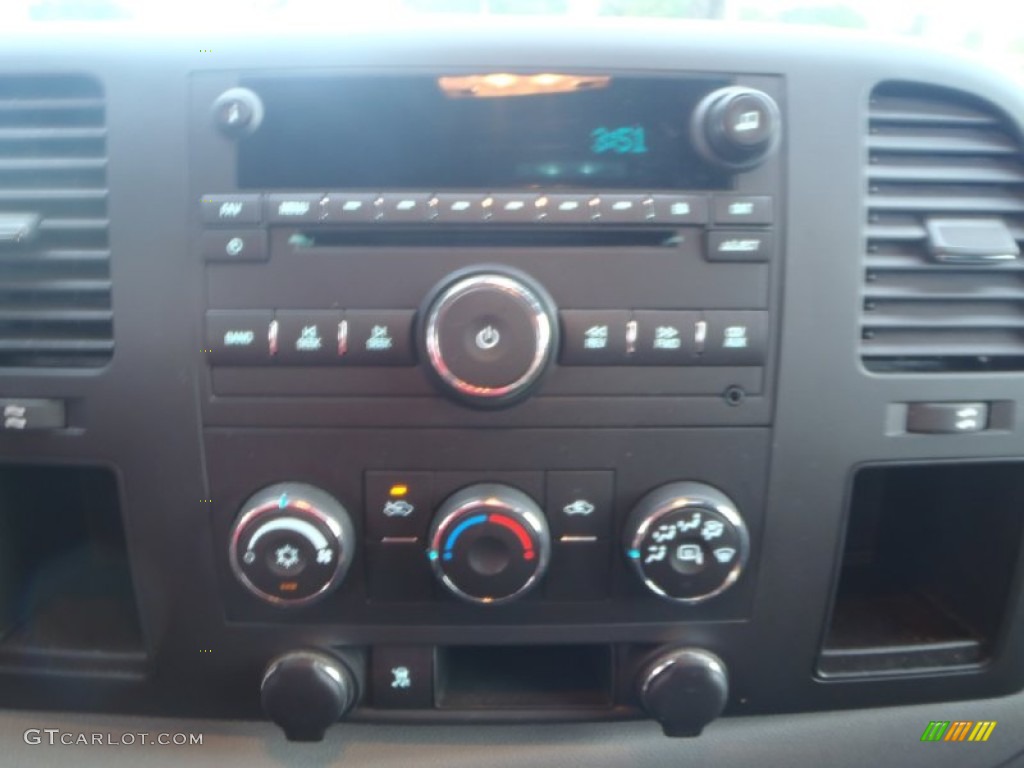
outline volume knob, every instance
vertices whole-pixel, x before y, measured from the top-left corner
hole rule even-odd
[[[544,289],[525,274],[504,268],[480,268],[450,275],[433,293],[421,314],[423,319],[419,333],[422,356],[429,365],[428,372],[443,391],[462,402],[480,407],[499,407],[511,405],[526,397],[536,388],[551,361],[558,344],[558,326],[553,302]]]

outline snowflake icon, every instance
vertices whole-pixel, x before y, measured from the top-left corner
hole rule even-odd
[[[287,544],[275,550],[276,564],[285,570],[289,570],[295,567],[299,562],[299,551],[293,546]]]

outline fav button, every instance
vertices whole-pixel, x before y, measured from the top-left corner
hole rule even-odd
[[[412,329],[414,312],[402,310],[350,310],[345,313],[345,321],[347,329],[347,352],[344,358],[353,365],[414,365],[414,358],[412,348]]]
[[[245,194],[237,195],[206,195],[202,197],[200,202],[203,221],[208,224],[235,226],[242,224],[258,224],[261,219],[260,203],[261,199],[259,195]]]

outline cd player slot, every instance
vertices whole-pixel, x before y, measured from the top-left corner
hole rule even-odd
[[[421,228],[375,230],[349,229],[297,231],[288,237],[288,243],[300,251],[350,246],[367,247],[461,247],[474,248],[492,246],[519,247],[615,247],[632,246],[655,247],[677,247],[681,235],[677,229],[620,229],[595,231],[591,229],[527,230],[518,229],[488,230],[431,227],[428,231]]]

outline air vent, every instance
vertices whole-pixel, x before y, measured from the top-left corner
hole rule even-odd
[[[94,79],[81,76],[0,76],[0,367],[67,367],[100,366],[110,359],[113,349],[107,208],[105,111],[102,87]]]
[[[1024,241],[1024,167],[1019,136],[1004,116],[991,105],[963,92],[909,83],[886,83],[872,92],[869,115],[868,217],[861,355],[868,369],[881,372],[1005,370],[1024,370],[1024,259],[996,253],[991,260],[945,260],[935,254],[934,233],[939,222],[953,225],[950,229],[982,229],[988,239],[1003,240],[1015,251],[1014,241]]]

